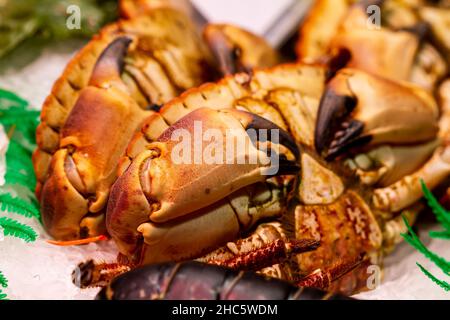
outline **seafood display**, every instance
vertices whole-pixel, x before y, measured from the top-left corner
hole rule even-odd
[[[36,190],[46,231],[59,243],[75,243],[100,236],[110,236],[120,252],[117,262],[111,264],[81,263],[73,280],[82,287],[105,285],[98,297],[142,299],[168,298],[211,298],[202,294],[215,284],[226,282],[240,274],[238,283],[223,296],[227,299],[257,296],[259,287],[266,287],[267,298],[320,298],[324,293],[308,288],[297,296],[295,287],[307,287],[349,295],[368,288],[369,266],[383,267],[383,258],[395,248],[406,229],[402,217],[412,225],[422,209],[421,180],[431,189],[447,188],[450,171],[449,90],[450,43],[448,38],[450,10],[446,1],[316,1],[300,27],[296,49],[298,61],[288,62],[262,38],[232,25],[204,25],[171,1],[126,1],[120,3],[122,20],[106,27],[73,58],[45,101],[36,135],[38,146],[32,157],[37,178]],[[381,21],[369,14],[374,6],[381,10]],[[161,289],[166,279],[173,284],[163,295]],[[263,280],[259,275],[284,280]]]

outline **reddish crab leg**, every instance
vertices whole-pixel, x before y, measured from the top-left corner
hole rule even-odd
[[[347,274],[362,264],[365,260],[364,255],[360,255],[355,259],[351,261],[339,263],[333,267],[327,270],[318,269],[310,274],[301,279],[297,283],[298,286],[303,287],[307,287],[318,288],[323,290],[327,290],[332,282],[337,280],[343,276]]]
[[[274,241],[252,251],[239,254],[226,260],[207,260],[208,263],[217,265],[229,268],[233,270],[253,271],[257,271],[281,262],[289,257],[290,255],[302,253],[314,250],[320,245],[320,241],[307,239],[287,241],[280,239]]]

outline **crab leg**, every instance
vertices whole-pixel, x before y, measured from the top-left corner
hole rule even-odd
[[[298,254],[305,252],[314,250],[320,245],[319,241],[308,239],[292,240],[287,238],[280,222],[271,222],[259,225],[256,229],[250,236],[233,242],[229,242],[224,246],[198,259],[198,261],[222,266],[232,269],[241,270],[257,271],[262,274],[286,280],[293,280],[293,275],[287,263],[288,259]]]
[[[291,253],[297,254],[313,250],[317,248],[320,242],[313,240],[297,240],[285,242],[280,239],[278,239],[273,242],[265,245],[260,248],[257,248],[247,253],[241,254],[223,261],[217,260],[209,260],[208,263],[224,266],[236,270],[241,270],[245,271],[248,270],[257,271],[277,264],[288,258]]]
[[[296,284],[301,287],[305,287],[316,288],[324,290],[328,290],[332,283],[336,281],[343,276],[347,274],[359,266],[360,266],[365,256],[361,255],[356,258],[346,262],[339,263],[326,270],[320,269],[315,270],[315,271],[299,280]]]

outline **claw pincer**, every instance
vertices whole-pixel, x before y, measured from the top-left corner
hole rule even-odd
[[[433,98],[422,89],[413,85],[408,85],[386,79],[353,69],[343,69],[329,82],[321,100],[315,132],[315,146],[317,151],[323,154],[326,158],[331,159],[356,147],[386,144],[403,144],[409,145],[426,142],[435,138],[438,131],[438,108]]]

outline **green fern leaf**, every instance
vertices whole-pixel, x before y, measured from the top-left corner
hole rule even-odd
[[[1,271],[0,272],[0,286],[4,288],[7,288],[8,286],[8,281]]]
[[[4,125],[5,126],[9,126],[16,125],[19,129],[16,129],[20,131],[20,129],[20,128],[28,126],[30,123],[33,124],[37,121],[37,116],[33,113],[31,114],[27,113],[31,111],[25,111],[21,110],[21,112],[11,113],[9,113],[5,114],[5,111],[0,111],[0,123]]]
[[[12,160],[11,161],[11,157],[7,157],[7,166],[8,170],[12,170],[16,172],[18,172],[30,177],[34,177],[35,173],[34,174],[34,169],[32,163],[26,158],[16,158]]]
[[[427,201],[429,207],[431,208],[437,219],[442,225],[445,229],[450,231],[450,213],[445,210],[439,203],[432,193],[431,192],[426,186],[423,180],[421,180],[422,191],[423,191],[424,196]]]
[[[35,131],[39,121],[24,121],[19,118],[17,119],[13,119],[2,121],[0,119],[0,123],[4,125],[7,131],[13,132],[12,138],[22,138],[29,143],[34,145],[36,137],[35,136]],[[15,129],[11,131],[12,127]]]
[[[26,187],[32,191],[36,182],[36,181],[34,176],[27,176],[19,172],[11,170],[12,169],[7,168],[4,179],[7,184],[12,184],[10,185],[18,184]]]
[[[448,231],[430,231],[429,234],[429,236],[433,238],[440,239],[450,240],[450,232]]]
[[[0,209],[3,211],[7,211],[22,215],[26,217],[35,217],[39,219],[40,214],[38,208],[22,199],[17,197],[13,197],[9,194],[0,194]]]
[[[37,144],[36,143],[36,135],[35,135],[37,124],[38,126],[38,122],[30,122],[30,123],[23,127],[19,128],[19,131],[22,135],[25,140],[29,143],[33,145]]]
[[[1,289],[0,290],[0,300],[8,300],[7,295],[3,293]]]
[[[445,259],[440,257],[436,254],[427,249],[412,229],[407,220],[403,215],[403,220],[409,232],[405,234],[401,234],[406,241],[420,252],[426,257],[436,264],[445,274],[450,275],[450,261],[446,261]]]
[[[14,93],[6,90],[0,89],[0,102],[5,101],[3,100],[15,102],[18,106],[20,106],[24,108],[27,106],[28,106],[28,102],[25,100],[21,98]]]
[[[10,156],[9,157],[7,153],[7,158],[6,162],[7,170],[11,170],[18,173],[23,174],[29,177],[34,177],[34,170],[32,164],[29,160],[29,158],[17,158],[12,160]]]
[[[29,120],[33,121],[38,119],[40,114],[39,110],[26,109],[18,107],[13,107],[6,109],[1,109],[0,107],[0,112],[1,122],[5,119],[21,119],[25,121]]]
[[[21,144],[14,140],[10,140],[8,145],[8,149],[7,150],[6,155],[11,157],[24,158],[30,159],[30,155],[32,154],[31,150],[29,150],[26,148]]]
[[[24,170],[29,174],[33,173],[34,175],[34,170],[33,165],[31,160],[31,156],[32,152],[14,140],[10,140],[8,146],[6,153],[6,162],[8,167],[13,166],[17,171]]]
[[[3,229],[5,236],[13,236],[21,239],[27,242],[32,242],[37,239],[37,235],[35,231],[30,227],[15,220],[11,219],[7,217],[0,217],[0,225]]]
[[[417,263],[416,263],[423,273],[435,283],[441,287],[446,291],[449,291],[450,289],[450,284],[445,281],[441,280],[438,279],[422,266],[421,264]]]

